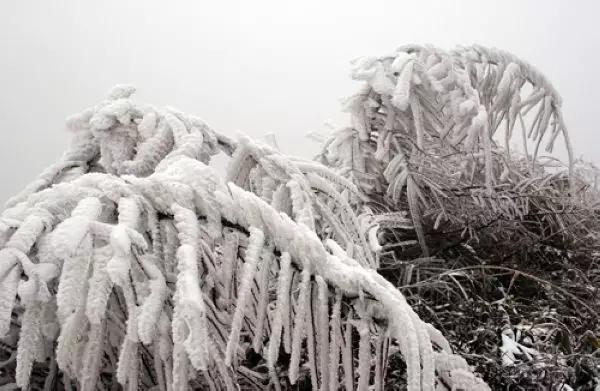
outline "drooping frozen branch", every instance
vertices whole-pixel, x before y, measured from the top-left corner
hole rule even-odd
[[[68,121],[78,138],[86,141],[78,170],[47,176],[10,203],[0,220],[4,244],[0,254],[0,324],[4,335],[18,335],[16,385],[37,388],[48,382],[76,380],[82,389],[94,389],[105,382],[116,381],[128,389],[153,388],[168,390],[209,387],[215,389],[286,387],[301,381],[311,381],[313,388],[328,389],[344,383],[364,389],[375,379],[377,387],[383,387],[382,341],[398,346],[406,363],[409,390],[434,390],[438,355],[454,357],[446,344],[421,321],[399,291],[376,272],[379,247],[371,228],[378,222],[365,201],[365,195],[355,184],[321,164],[288,158],[269,147],[243,137],[237,143],[219,135],[199,119],[173,110],[164,111],[134,103],[131,88],[119,87],[105,101]],[[233,153],[226,184],[208,164],[217,152]],[[36,371],[33,364],[49,357],[57,363],[61,379],[47,379],[57,371]],[[468,374],[470,389],[486,389],[464,362],[457,359],[455,369]]]
[[[486,226],[495,220],[521,221],[533,210],[541,209],[560,219],[554,212],[566,205],[581,205],[582,189],[585,185],[574,157],[567,129],[561,110],[562,99],[549,81],[531,65],[509,53],[479,46],[463,47],[448,51],[429,46],[408,45],[387,56],[362,58],[355,61],[352,78],[364,82],[362,90],[347,100],[346,107],[352,117],[352,126],[338,131],[327,141],[319,160],[342,174],[347,174],[373,200],[385,199],[381,212],[394,212],[407,206],[423,256],[431,253],[426,234],[444,227],[451,229],[464,228],[463,236],[477,239],[478,232],[472,227]],[[551,152],[559,136],[563,136],[569,159],[566,173],[555,159],[541,158],[539,147],[545,143],[547,152]]]

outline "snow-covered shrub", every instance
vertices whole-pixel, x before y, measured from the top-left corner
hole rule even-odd
[[[354,61],[353,78],[363,82],[363,88],[347,100],[346,106],[352,117],[352,125],[335,132],[326,142],[317,160],[348,177],[364,192],[374,216],[377,229],[370,232],[379,243],[379,272],[399,286],[420,315],[442,329],[454,347],[471,357],[472,362],[496,386],[541,387],[558,384],[559,379],[589,384],[600,371],[600,360],[587,355],[588,342],[581,335],[599,335],[596,288],[600,282],[597,265],[598,217],[597,167],[574,159],[561,108],[561,98],[547,79],[531,65],[504,51],[476,46],[446,51],[434,47],[409,45],[387,56],[363,58]],[[506,333],[526,336],[517,329],[536,330],[540,321],[548,333],[534,336],[526,343],[543,352],[533,360],[519,360],[519,368],[511,373],[501,367],[507,360]],[[550,153],[559,140],[570,159],[565,166],[553,156],[541,156],[541,145]],[[565,338],[565,351],[551,340]],[[570,346],[581,346],[582,353],[575,354]]]
[[[0,253],[0,329],[8,347],[16,342],[16,368],[2,376],[20,387],[47,388],[58,382],[69,389],[74,382],[82,389],[104,388],[115,381],[128,389],[180,390],[190,388],[241,389],[285,388],[299,382],[310,382],[315,389],[334,389],[341,385],[364,390],[383,387],[388,353],[398,348],[406,361],[409,390],[433,390],[435,386],[436,356],[455,358],[440,333],[419,319],[400,292],[377,273],[377,238],[369,233],[376,219],[365,205],[365,195],[350,181],[319,163],[288,158],[269,147],[244,137],[235,142],[213,131],[201,120],[172,109],[160,110],[131,101],[132,87],[117,87],[106,100],[67,121],[75,136],[73,146],[60,161],[9,202],[0,220],[3,241]],[[209,165],[211,156],[220,152],[232,155],[225,181]],[[462,381],[484,390],[486,386],[459,360]]]
[[[118,384],[127,389],[288,389],[295,385],[321,390],[385,388],[391,358],[402,361],[402,385],[411,390],[489,390],[437,328],[421,320],[400,289],[425,280],[410,274],[422,264],[440,261],[431,257],[458,246],[481,256],[469,243],[529,236],[538,225],[553,235],[574,237],[582,232],[576,223],[596,191],[578,191],[597,171],[574,162],[560,107],[560,97],[538,71],[510,54],[480,47],[461,48],[448,52],[430,47],[406,46],[389,56],[356,60],[352,77],[365,81],[364,88],[347,102],[353,125],[335,132],[316,161],[292,158],[242,135],[236,141],[214,131],[201,119],[173,110],[141,105],[132,100],[133,87],[117,86],[105,101],[67,120],[74,134],[73,145],[62,158],[11,200],[0,217],[0,338],[4,362],[0,363],[1,384],[36,389],[105,389]],[[570,159],[566,174],[537,155],[544,138],[550,150],[559,134],[564,136]],[[221,152],[231,157],[225,179],[210,166],[212,157]],[[514,151],[509,144],[520,128],[522,151]],[[404,267],[402,279],[391,280],[388,268]],[[448,274],[460,286],[461,274]],[[566,208],[577,211],[573,215],[561,213]],[[445,240],[431,239],[439,231]],[[496,132],[505,131],[500,144]],[[467,299],[471,290],[460,287]]]

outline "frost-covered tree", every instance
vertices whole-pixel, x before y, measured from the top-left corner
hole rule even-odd
[[[572,224],[555,210],[557,194],[576,209],[590,194],[575,191],[584,180],[575,165],[560,109],[560,97],[534,68],[504,52],[477,47],[448,51],[410,45],[386,57],[357,60],[352,76],[367,83],[348,103],[353,125],[333,133],[316,162],[289,157],[268,145],[243,137],[233,140],[216,132],[200,119],[170,108],[159,109],[132,101],[133,87],[117,86],[105,101],[68,119],[74,143],[61,159],[10,201],[0,218],[0,334],[5,361],[0,364],[0,378],[6,386],[48,390],[57,388],[90,390],[111,388],[173,390],[196,389],[288,389],[295,385],[320,390],[383,390],[392,357],[401,357],[407,390],[485,390],[489,388],[435,327],[421,320],[398,288],[378,271],[400,259],[426,257],[439,250],[429,236],[434,230],[452,228],[459,237],[478,238],[478,225],[496,225],[491,235],[500,235],[509,224],[513,233],[531,230],[527,217],[532,209],[550,211],[544,227],[554,228]],[[550,148],[562,133],[571,159],[565,174],[538,157],[538,148],[545,137]],[[230,157],[225,179],[210,166],[211,158],[222,152]],[[522,151],[513,151],[509,144],[520,128]],[[498,129],[505,131],[500,144],[494,136]],[[535,150],[528,154],[528,138]]]

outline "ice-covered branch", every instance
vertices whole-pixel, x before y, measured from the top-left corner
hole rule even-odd
[[[363,390],[383,387],[389,345],[397,345],[406,364],[408,390],[433,390],[439,375],[450,381],[459,374],[466,389],[487,389],[484,383],[472,374],[468,366],[453,355],[441,334],[420,320],[399,290],[376,272],[381,248],[376,233],[379,222],[361,189],[332,169],[315,162],[289,158],[270,147],[242,137],[236,143],[216,133],[200,120],[172,109],[159,110],[131,101],[132,88],[119,87],[102,103],[69,120],[69,126],[86,140],[88,154],[76,175],[51,175],[32,186],[0,216],[3,244],[0,254],[0,332],[17,335],[17,372],[11,375],[19,386],[40,387],[53,372],[35,373],[33,363],[52,358],[62,375],[60,382],[67,388],[73,379],[86,391],[115,381],[129,389],[183,390],[188,388],[237,389],[287,388],[304,380],[323,390],[348,385]],[[210,157],[220,150],[233,154],[225,183],[209,165]],[[440,356],[455,363],[439,367]]]

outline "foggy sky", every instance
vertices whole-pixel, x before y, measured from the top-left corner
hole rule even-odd
[[[339,98],[350,95],[359,85],[349,79],[349,61],[357,56],[385,54],[407,43],[430,43],[448,50],[458,44],[480,44],[505,49],[527,60],[548,76],[563,97],[565,117],[576,152],[600,164],[595,118],[600,100],[600,30],[597,19],[600,9],[597,1],[317,1],[187,1],[4,1],[0,2],[0,204],[23,188],[45,167],[58,159],[67,146],[69,135],[64,126],[64,118],[102,100],[114,84],[128,83],[138,87],[137,100],[161,107],[168,105],[202,118],[216,130],[233,136],[238,130],[256,138],[273,132],[284,153],[311,157],[318,147],[304,136],[309,131],[326,129],[322,122],[329,120],[344,126],[348,118],[340,110]]]

